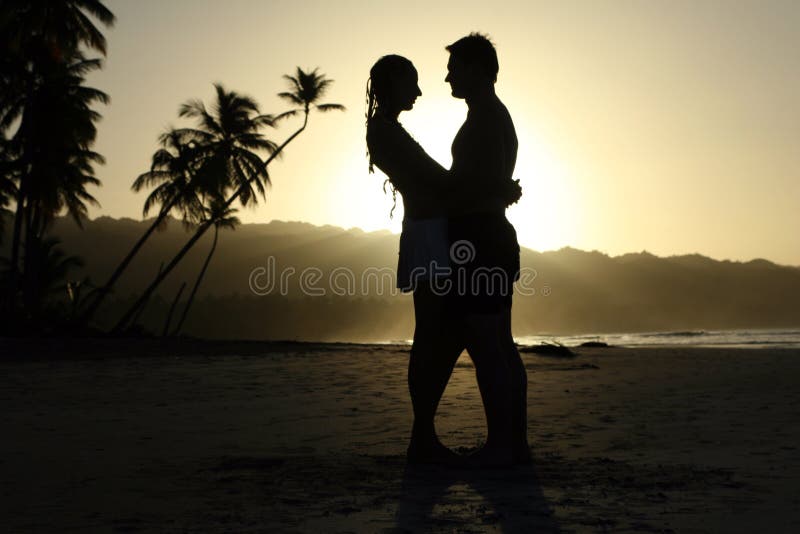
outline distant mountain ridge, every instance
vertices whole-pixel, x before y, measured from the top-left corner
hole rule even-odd
[[[556,251],[521,250],[521,265],[535,273],[531,286],[533,294],[516,294],[514,304],[515,334],[701,330],[706,329],[800,327],[800,267],[784,266],[760,258],[744,262],[712,259],[698,254],[658,257],[646,251],[612,256],[599,252],[565,247]],[[384,230],[375,232],[289,221],[243,224],[235,231],[222,230],[217,251],[199,294],[200,299],[187,322],[187,333],[216,337],[371,341],[410,338],[413,333],[413,313],[410,296],[373,292],[338,295],[330,289],[321,298],[303,294],[298,283],[301,272],[313,268],[324,274],[329,283],[331,274],[344,269],[357,275],[371,270],[393,270],[396,266],[399,236]],[[58,218],[51,233],[61,238],[64,250],[83,258],[87,267],[73,278],[89,277],[95,284],[101,284],[153,219],[142,221],[101,217],[86,222],[82,231],[70,219]],[[172,220],[146,244],[122,279],[102,320],[112,321],[132,295],[141,291],[157,272],[160,262],[168,262],[189,236],[179,221]],[[145,313],[143,322],[158,331],[168,306],[183,281],[192,284],[210,245],[210,233],[199,242],[167,280]],[[286,293],[254,294],[250,278],[256,269],[274,269],[276,274],[292,272]],[[8,238],[0,246],[0,253],[7,256]],[[12,228],[6,223],[6,238]]]

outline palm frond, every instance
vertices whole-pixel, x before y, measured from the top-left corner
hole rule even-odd
[[[115,15],[98,0],[72,0],[79,7],[87,11],[95,18],[108,27],[112,27],[115,23],[116,19]]]
[[[293,88],[295,92],[299,92],[302,90],[302,86],[300,80],[303,76],[303,73],[298,66],[297,69],[297,76],[285,75],[282,76],[284,80],[286,80]]]
[[[297,94],[289,92],[282,92],[277,94],[279,97],[288,101],[293,104],[298,105],[303,105],[304,103],[303,99]]]
[[[300,108],[288,111],[275,117],[276,121],[293,116],[300,112],[307,114],[311,106],[322,112],[336,110],[344,111],[346,108],[340,104],[317,104],[318,100],[322,97],[333,82],[333,80],[326,78],[324,74],[320,73],[318,68],[306,71],[297,66],[295,76],[283,75],[284,79],[289,82],[291,90],[279,93],[279,97]]]
[[[262,126],[275,127],[275,117],[271,115],[267,114],[262,114],[252,119],[253,123],[258,127]]]
[[[81,29],[81,34],[82,40],[86,41],[89,46],[106,55],[107,51],[106,39],[103,35],[94,25],[90,19],[79,10],[75,10],[75,21]]]
[[[315,105],[316,109],[322,112],[332,111],[333,110],[346,111],[346,106],[339,104],[321,104],[319,105]]]
[[[282,113],[274,117],[276,122],[284,120],[284,119],[296,116],[297,114],[301,112],[301,110],[294,109],[296,110],[290,110]]]
[[[68,75],[82,77],[92,71],[102,69],[102,59],[93,58],[89,59],[83,58],[81,54],[76,54],[77,60],[67,66],[67,71]]]

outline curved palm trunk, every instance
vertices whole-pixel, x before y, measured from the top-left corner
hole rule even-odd
[[[145,310],[149,302],[149,298],[148,300],[144,302],[132,319],[132,322],[134,325],[138,323],[140,317]],[[159,266],[158,272],[160,273],[164,268],[164,262],[162,261]]]
[[[166,207],[162,209],[151,226],[145,232],[139,240],[134,245],[127,255],[120,263],[104,285],[98,291],[98,292],[82,317],[83,323],[88,323],[107,296],[109,295],[113,287],[147,240],[166,217],[176,202],[177,198],[169,203]]]
[[[197,292],[198,289],[204,277],[216,248],[218,237],[219,227],[215,226],[214,236],[211,248],[195,283],[190,294],[179,321],[172,335],[178,335],[184,323]]]
[[[11,254],[11,269],[17,269],[19,258],[19,250],[21,241],[22,227],[22,223],[24,215],[25,203],[25,186],[23,181],[18,189],[17,193],[13,232]]]
[[[15,303],[19,277],[19,253],[21,245],[23,219],[25,211],[25,194],[27,181],[24,175],[20,177],[20,184],[17,193],[12,242],[11,247],[10,262],[10,281],[8,289],[8,311],[11,312],[14,308]]]
[[[171,323],[172,317],[180,297],[186,286],[186,282],[183,282],[178,291],[169,310],[163,329],[162,333],[162,337],[166,337],[169,331],[169,327]]]
[[[155,290],[166,277],[175,267],[196,242],[203,235],[210,225],[210,224],[203,223],[195,233],[170,262],[166,267],[160,271],[152,283],[146,289],[140,297],[125,313],[112,330],[113,333],[118,333],[122,331],[140,307],[144,305],[149,299]]]
[[[141,296],[116,324],[112,330],[113,333],[118,333],[123,330],[134,315],[139,307],[143,305],[166,277],[175,267],[191,248],[214,223],[213,220],[209,220],[199,226],[195,233],[167,266],[146,289]],[[284,148],[306,128],[308,120],[308,113],[306,113],[303,125],[295,132],[281,145],[271,155],[264,164],[265,168],[277,157]],[[222,211],[229,207],[242,193],[249,184],[250,180],[247,180],[225,203],[221,208]],[[241,171],[237,165],[237,172]]]
[[[41,251],[39,250],[41,245],[38,235],[33,226],[33,212],[36,207],[28,203],[24,212],[25,239],[23,247],[23,255],[21,265],[22,299],[24,310],[30,314],[35,310],[37,298],[36,289]]]
[[[33,90],[33,81],[29,79],[26,83],[25,94],[27,95],[19,132],[23,137],[24,142],[21,163],[22,172],[19,177],[19,184],[17,192],[13,234],[10,258],[11,259],[8,310],[13,311],[16,301],[16,295],[19,283],[19,277],[20,251],[22,239],[22,227],[26,209],[26,202],[32,168],[29,161],[32,150],[30,138],[27,134],[31,106],[31,94]]]

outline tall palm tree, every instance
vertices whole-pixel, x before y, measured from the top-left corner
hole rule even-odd
[[[36,47],[47,51],[53,59],[63,58],[82,45],[106,55],[106,39],[92,21],[91,16],[107,27],[112,27],[115,22],[115,15],[99,0],[4,0],[0,6],[0,29],[12,48],[30,56]]]
[[[36,107],[52,101],[41,96],[65,95],[66,81],[62,79],[65,69],[68,78],[75,82],[75,77],[101,66],[96,60],[85,60],[79,49],[80,45],[106,54],[106,40],[89,16],[93,17],[108,27],[113,26],[115,19],[113,13],[97,0],[4,0],[0,6],[0,49],[3,53],[3,74],[0,80],[0,129],[7,130],[19,118],[23,118],[16,137],[35,135],[39,126],[49,130],[50,125],[25,124],[26,116],[46,117],[50,114]],[[19,180],[12,252],[12,269],[16,271],[23,217],[23,211],[30,179],[25,165],[36,159],[36,155],[28,153],[36,148],[35,139],[17,139],[21,155]],[[107,101],[107,95],[96,95],[93,100]],[[82,84],[84,78],[78,77],[78,85]],[[71,67],[64,69],[63,65],[72,63]]]
[[[78,222],[85,214],[85,203],[94,201],[82,185],[97,183],[91,172],[91,164],[101,162],[101,156],[87,150],[95,135],[93,123],[99,118],[88,105],[74,107],[54,105],[59,98],[90,103],[107,101],[107,96],[95,90],[83,87],[83,74],[100,66],[96,60],[86,60],[81,53],[81,46],[106,54],[106,41],[93,20],[112,27],[116,17],[98,0],[1,0],[0,5],[0,129],[4,133],[16,124],[20,125],[10,141],[16,154],[11,175],[15,185],[15,212],[10,263],[9,303],[13,304],[16,294],[23,229],[30,231],[30,240],[39,239],[54,214],[53,209],[66,207]],[[63,176],[67,182],[54,193],[50,191],[40,197],[34,197],[33,192],[46,192],[47,184],[54,174]],[[42,140],[55,141],[60,137],[62,143],[59,147]],[[57,171],[60,164],[66,168]],[[78,93],[66,89],[70,86]]]
[[[232,200],[225,202],[221,209],[227,209],[237,197],[243,206],[256,204],[259,195],[265,196],[269,176],[261,158],[255,151],[275,152],[275,144],[265,138],[259,131],[262,127],[274,125],[273,117],[261,114],[255,100],[234,91],[226,91],[222,85],[215,84],[216,99],[210,112],[200,100],[192,100],[182,105],[179,113],[183,117],[196,119],[197,127],[183,129],[178,131],[190,133],[198,139],[198,162],[196,178],[203,191],[220,198],[227,198],[231,190],[237,191]],[[114,331],[120,331],[129,321],[191,248],[214,223],[214,218],[209,218],[201,223],[191,238],[154,280],[114,327]]]
[[[22,176],[28,183],[21,182],[20,189],[32,194],[22,201],[40,202],[40,208],[73,208],[70,214],[80,223],[85,211],[81,205],[69,199],[71,186],[60,182],[68,178],[76,178],[81,174],[91,173],[91,163],[103,163],[103,157],[89,150],[97,135],[96,123],[102,116],[91,108],[95,103],[108,104],[110,99],[104,92],[84,85],[87,74],[102,67],[99,59],[88,60],[77,52],[70,62],[52,65],[43,82],[33,92],[9,107],[3,121],[20,120],[19,127],[10,141],[22,155],[18,163],[22,168]],[[64,172],[64,166],[71,166],[81,172]],[[79,197],[92,201],[82,192]],[[96,183],[94,178],[84,181]],[[50,200],[44,197],[51,194]]]
[[[202,185],[196,177],[201,154],[200,140],[190,131],[170,128],[159,137],[160,148],[153,155],[150,170],[137,177],[132,186],[133,192],[139,192],[148,187],[155,187],[146,199],[143,208],[143,215],[146,216],[156,205],[160,205],[158,217],[162,218],[173,209],[178,210],[182,218],[194,220],[204,210],[201,196],[203,192]]]
[[[264,137],[259,131],[264,126],[273,127],[275,119],[270,115],[260,114],[257,103],[251,98],[233,91],[227,92],[221,84],[214,84],[216,100],[210,112],[201,100],[190,100],[180,107],[179,116],[196,120],[199,127],[183,129],[197,137],[202,160],[200,178],[205,179],[204,190],[219,193],[224,199],[229,190],[239,191],[241,205],[246,206],[257,203],[256,193],[265,198],[266,187],[269,183],[269,176],[257,151],[275,152],[276,144]]]
[[[335,110],[342,111],[346,110],[344,105],[333,103],[318,103],[327,91],[333,80],[327,78],[316,68],[307,72],[296,66],[295,76],[287,75],[282,76],[290,84],[290,91],[278,93],[279,97],[298,107],[289,110],[275,117],[276,122],[303,113],[303,122],[300,128],[293,133],[272,155],[264,164],[266,168],[296,136],[304,131],[308,123],[310,111],[314,109],[323,112]]]
[[[109,97],[101,91],[84,85],[86,74],[100,67],[100,60],[87,60],[77,51],[68,63],[53,63],[32,92],[9,102],[2,110],[4,114],[0,120],[5,125],[19,119],[19,127],[8,142],[17,156],[13,164],[13,177],[16,181],[16,202],[11,248],[9,300],[12,304],[17,293],[18,273],[36,267],[35,262],[20,269],[20,246],[30,247],[36,246],[34,242],[41,239],[57,214],[66,209],[80,227],[87,214],[87,204],[98,204],[87,190],[88,185],[99,185],[92,166],[104,163],[103,157],[90,149],[97,135],[95,123],[101,116],[91,108],[97,103],[108,103]],[[34,284],[38,274],[23,272],[23,278]],[[28,289],[32,291],[36,288],[31,285]],[[35,257],[26,252],[27,257]]]
[[[87,216],[87,204],[99,205],[92,195],[86,191],[86,184],[98,185],[99,181],[93,175],[92,163],[103,159],[95,153],[87,150],[76,149],[56,156],[53,167],[41,174],[37,175],[38,179],[32,182],[27,205],[24,208],[25,219],[24,266],[22,273],[24,302],[26,307],[31,308],[38,306],[37,301],[44,296],[36,290],[39,285],[41,262],[34,261],[42,256],[32,253],[46,240],[45,236],[56,215],[64,209],[70,214],[80,227]]]
[[[328,79],[316,69],[306,72],[297,67],[295,76],[284,75],[290,86],[290,91],[279,93],[280,97],[299,107],[287,111],[274,118],[270,116],[269,125],[274,125],[276,120],[283,119],[303,113],[303,124],[277,148],[271,148],[271,154],[260,169],[248,168],[252,173],[249,177],[238,166],[234,166],[236,177],[239,181],[239,187],[227,199],[224,205],[226,210],[238,199],[245,206],[252,195],[252,184],[262,176],[267,177],[267,166],[281,154],[284,148],[306,128],[310,112],[313,109],[324,112],[335,110],[345,110],[344,105],[328,103],[322,104],[318,103],[334,80]],[[124,328],[136,312],[137,308],[143,304],[195,243],[211,226],[214,222],[209,220],[199,226],[195,233],[168,265],[156,278],[137,301],[123,316],[112,331],[119,332]],[[193,116],[199,118],[206,130],[211,130],[213,116],[209,115],[203,108],[190,102],[181,109],[184,116]],[[221,168],[226,168],[221,164],[217,164]],[[256,162],[248,160],[248,164]]]
[[[208,268],[217,246],[219,229],[224,228],[235,229],[240,224],[240,220],[232,214],[237,210],[224,207],[224,201],[217,198],[210,200],[210,205],[207,209],[208,217],[212,219],[214,230],[214,234],[211,247],[197,278],[184,308],[180,319],[172,335],[178,335],[185,321],[194,299]]]
[[[13,178],[14,174],[14,170],[13,155],[10,151],[9,144],[0,131],[0,244],[2,244],[5,233],[6,213],[6,208],[14,197],[16,189]],[[0,297],[3,293],[3,289],[0,287]]]
[[[201,182],[195,178],[201,154],[199,137],[190,130],[178,130],[170,128],[159,137],[160,148],[153,154],[150,170],[137,177],[132,186],[135,193],[147,188],[153,187],[143,206],[143,216],[147,216],[154,207],[159,206],[157,215],[151,224],[119,264],[106,282],[94,295],[83,316],[84,323],[90,321],[95,313],[141,248],[157,228],[162,228],[170,213],[177,210],[183,220],[194,220],[204,211],[201,199]]]
[[[115,21],[113,13],[97,0],[1,0],[0,5],[0,85],[0,112],[4,112],[8,100],[25,100],[42,82],[54,65],[68,63],[84,47],[106,55],[106,40],[90,17],[96,19],[107,27],[112,27]],[[7,128],[10,123],[3,123],[2,127]]]

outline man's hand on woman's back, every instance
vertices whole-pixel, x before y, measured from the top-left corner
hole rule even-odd
[[[506,207],[507,207],[517,202],[521,197],[522,193],[522,189],[518,179],[516,180],[512,180],[504,181],[503,188],[501,192],[502,199]]]

